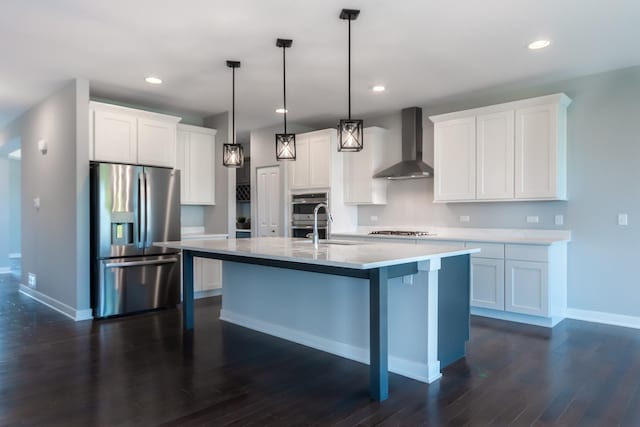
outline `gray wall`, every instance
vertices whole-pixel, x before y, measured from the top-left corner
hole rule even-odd
[[[89,293],[89,251],[88,114],[89,86],[87,80],[74,80],[19,117],[4,130],[3,137],[8,138],[22,137],[22,197],[21,201],[22,217],[22,282],[27,283],[26,276],[29,271],[37,274],[37,291],[76,309],[86,309],[90,308]],[[48,143],[48,153],[44,156],[38,151],[37,142],[44,138]],[[35,197],[40,197],[41,206],[38,211],[32,206]]]
[[[222,166],[222,151],[224,143],[228,143],[230,124],[230,118],[228,112],[215,115],[204,118],[204,126],[216,129],[215,182],[215,206],[209,206],[204,208],[204,219],[205,231],[208,233],[229,233],[231,236],[235,236],[235,212],[236,208],[235,203],[235,169]]]
[[[455,111],[564,91],[573,101],[568,110],[568,202],[463,203],[459,204],[433,204],[433,180],[396,181],[389,184],[388,205],[381,207],[359,207],[359,225],[469,226],[479,227],[532,228],[537,226],[525,223],[525,215],[539,215],[539,228],[560,228],[572,230],[573,240],[569,247],[568,274],[569,281],[568,304],[572,308],[635,316],[640,316],[640,288],[636,277],[635,264],[640,247],[640,167],[640,67],[634,67],[550,84],[530,85],[512,85],[454,97],[424,107],[424,160],[433,165],[433,130],[429,115]],[[389,164],[400,157],[400,112],[388,116],[366,119],[365,126],[379,125],[390,130],[388,152]],[[617,213],[628,213],[630,225],[624,228],[617,225]],[[565,214],[565,226],[557,227],[553,223],[555,214]],[[459,215],[470,215],[471,223],[459,223]],[[378,216],[377,223],[372,221],[371,216]]]

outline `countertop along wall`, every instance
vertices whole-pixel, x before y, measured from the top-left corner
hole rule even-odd
[[[640,327],[640,289],[637,278],[637,259],[640,247],[640,170],[640,66],[553,83],[532,85],[512,85],[458,96],[423,107],[424,145],[424,160],[433,166],[433,125],[427,116],[560,92],[566,93],[573,101],[568,110],[568,202],[529,202],[433,204],[433,179],[422,180],[393,181],[389,183],[387,206],[359,206],[358,217],[360,226],[412,226],[423,228],[430,225],[439,226],[486,228],[542,228],[571,230],[573,238],[569,246],[568,273],[568,303],[570,316],[587,319],[599,319]],[[380,126],[389,129],[388,159],[390,165],[400,159],[401,117],[399,113],[365,120],[365,126]],[[617,226],[617,213],[629,213],[629,227]],[[540,224],[529,224],[524,220],[527,215],[540,216]],[[564,214],[564,227],[554,226],[555,214]],[[458,222],[461,215],[470,215],[470,223]],[[378,221],[372,221],[372,216],[378,216]]]

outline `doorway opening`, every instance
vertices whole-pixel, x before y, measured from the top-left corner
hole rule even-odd
[[[16,137],[0,147],[0,274],[4,275],[9,274],[19,281],[21,277],[21,171],[22,154],[20,138]]]

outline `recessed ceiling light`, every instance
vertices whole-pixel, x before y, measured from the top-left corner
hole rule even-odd
[[[540,39],[542,40],[536,40],[528,44],[528,48],[531,50],[535,50],[542,49],[547,47],[552,43],[548,40]]]
[[[288,109],[285,110],[284,108],[277,108],[275,111],[275,112],[280,114],[289,113]]]
[[[382,92],[386,90],[385,86],[383,85],[376,85],[372,87],[372,91],[377,92]]]
[[[162,80],[160,78],[152,76],[149,76],[145,78],[145,81],[150,84],[154,84],[157,85],[162,84]]]

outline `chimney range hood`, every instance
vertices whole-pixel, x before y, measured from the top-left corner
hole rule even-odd
[[[433,178],[434,171],[432,167],[422,161],[422,109],[417,107],[402,109],[402,161],[375,174],[372,178],[386,178],[392,180],[423,178]]]

